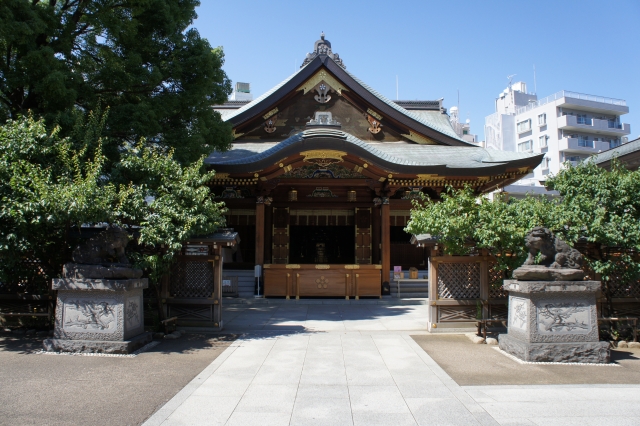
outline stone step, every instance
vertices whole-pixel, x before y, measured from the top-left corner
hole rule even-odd
[[[418,287],[406,287],[402,286],[399,290],[401,293],[406,292],[428,292],[429,290],[430,289],[426,286]],[[398,288],[391,287],[391,292],[398,292]]]
[[[427,299],[428,297],[428,292],[406,292],[402,291],[400,294],[400,298],[423,298]],[[398,298],[397,293],[393,294],[392,295],[392,296]]]
[[[382,299],[376,298],[362,298],[358,300],[351,298],[349,300],[328,298],[327,299],[313,298],[292,299],[276,298],[223,298],[222,306],[271,305],[288,305],[292,304],[305,305],[315,305],[319,304],[326,305],[365,305],[369,304],[382,305],[424,305],[428,304],[428,299],[424,297],[414,297],[402,295],[402,299],[384,295]]]

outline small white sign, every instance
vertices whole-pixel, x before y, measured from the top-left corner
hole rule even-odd
[[[194,256],[200,255],[201,256],[207,256],[209,253],[208,246],[206,245],[187,245],[185,249],[185,255]]]
[[[222,281],[222,285],[225,286],[231,286],[231,280],[227,279],[223,280]]]

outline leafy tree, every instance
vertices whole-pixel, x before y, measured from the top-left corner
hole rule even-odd
[[[223,203],[214,202],[208,185],[215,172],[204,170],[203,157],[189,166],[182,166],[173,156],[173,152],[141,142],[135,146],[123,149],[121,159],[108,175],[103,172],[104,157],[100,150],[99,126],[105,122],[104,115],[90,114],[86,123],[78,122],[74,134],[78,139],[60,137],[57,130],[47,132],[43,119],[24,118],[6,123],[0,131],[0,282],[23,282],[33,277],[33,269],[24,268],[24,260],[38,260],[44,267],[39,277],[51,278],[60,276],[63,264],[69,261],[75,242],[71,229],[81,230],[82,224],[113,223],[127,227],[136,239],[129,252],[134,261],[147,270],[153,284],[165,273],[182,244],[189,237],[213,232],[224,223]],[[86,146],[97,146],[90,156]]]
[[[600,167],[591,161],[587,161],[576,167],[567,167],[547,181],[549,188],[559,191],[562,199],[559,222],[563,224],[562,231],[568,241],[575,242],[582,239],[591,243],[586,259],[590,268],[600,275],[603,283],[603,292],[612,311],[612,296],[614,282],[627,283],[637,279],[640,274],[640,263],[638,257],[640,248],[640,170],[631,171],[627,169],[615,158],[609,171]]]
[[[433,200],[426,198],[421,201],[414,201],[411,219],[404,231],[414,234],[428,233],[439,237],[446,254],[465,255],[473,249],[485,249],[496,257],[499,269],[508,273],[523,263],[528,253],[524,244],[524,238],[531,228],[538,226],[553,226],[558,206],[555,202],[544,197],[529,196],[523,199],[512,199],[506,200],[502,197],[498,197],[493,201],[477,195],[470,187],[458,190],[450,188],[441,194],[441,200]]]
[[[227,149],[231,141],[230,128],[210,106],[225,101],[231,90],[230,82],[221,67],[224,59],[222,48],[212,49],[208,41],[200,37],[198,31],[189,27],[196,17],[197,0],[32,0],[3,0],[0,4],[0,122],[31,113],[38,117],[44,117],[50,129],[56,123],[60,124],[62,134],[67,135],[77,119],[75,111],[97,111],[101,106],[111,108],[108,120],[104,128],[103,152],[110,161],[117,162],[120,145],[124,139],[133,145],[143,137],[151,143],[174,149],[174,158],[183,163],[192,162],[216,149]]]
[[[174,261],[174,256],[181,251],[183,242],[193,236],[209,234],[224,225],[224,203],[213,201],[208,184],[214,178],[215,172],[205,170],[202,158],[188,166],[183,166],[173,158],[173,151],[166,154],[160,149],[146,146],[141,142],[135,148],[128,151],[114,169],[114,180],[121,181],[119,193],[127,196],[120,196],[120,203],[116,209],[115,222],[139,227],[139,235],[137,239],[137,249],[130,252],[130,256],[138,265],[146,270],[152,287],[155,291],[158,310],[161,317],[163,312],[160,294],[161,289],[160,280],[169,270]],[[138,182],[134,186],[131,182]]]
[[[440,202],[427,199],[422,202],[416,202],[406,231],[416,234],[427,233],[439,236],[447,254],[467,254],[471,248],[486,249],[497,257],[500,268],[508,272],[521,265],[527,254],[523,239],[532,227],[546,225],[568,242],[574,245],[580,241],[589,243],[589,249],[583,253],[588,267],[598,274],[603,283],[603,293],[608,303],[610,312],[613,313],[612,297],[619,284],[635,282],[640,274],[640,171],[630,171],[614,159],[610,172],[589,161],[574,167],[569,165],[547,181],[548,188],[559,191],[560,198],[557,202],[543,197],[529,197],[505,201],[501,198],[491,201],[477,195],[469,188],[457,191],[453,190],[443,193]]]
[[[10,122],[0,128],[0,259],[0,282],[21,282],[34,280],[33,268],[25,268],[24,259],[38,260],[45,277],[59,276],[62,265],[70,256],[72,239],[70,232],[72,226],[76,224],[101,222],[110,220],[110,209],[116,196],[116,188],[110,184],[102,184],[100,177],[104,159],[99,148],[91,155],[84,149],[73,151],[69,138],[61,139],[58,134],[58,129],[48,133],[42,120],[36,121],[32,117]],[[90,116],[88,126],[98,125],[96,116]]]

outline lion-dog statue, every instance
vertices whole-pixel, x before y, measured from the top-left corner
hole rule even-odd
[[[116,226],[109,226],[106,230],[93,237],[76,247],[72,254],[72,258],[75,263],[82,264],[103,264],[108,263],[129,264],[129,261],[125,254],[125,248],[129,241],[129,236],[125,230]]]
[[[557,237],[548,229],[544,227],[534,227],[525,238],[525,244],[529,251],[528,256],[523,265],[535,265],[537,259],[537,263],[551,268],[561,268],[580,269],[582,265],[582,256],[579,251],[571,247],[565,242]]]

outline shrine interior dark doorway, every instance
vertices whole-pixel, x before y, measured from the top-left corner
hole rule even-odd
[[[354,226],[290,226],[290,263],[297,264],[355,264],[355,231]]]

